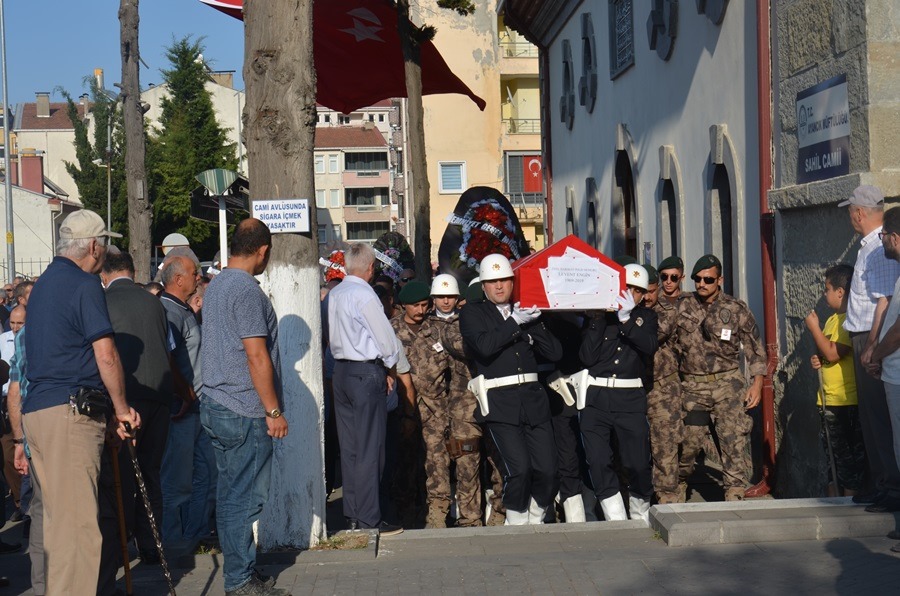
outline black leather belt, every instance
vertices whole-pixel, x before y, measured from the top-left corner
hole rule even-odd
[[[336,362],[342,363],[365,364],[374,364],[383,367],[385,367],[384,361],[380,358],[376,358],[378,359],[359,361],[344,359],[335,359]]]

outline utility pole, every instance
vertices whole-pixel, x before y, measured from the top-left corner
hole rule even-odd
[[[259,544],[263,549],[284,546],[305,548],[325,537],[325,498],[323,448],[323,391],[318,252],[313,160],[316,114],[316,82],[313,55],[313,0],[274,2],[270,0],[244,0],[243,9],[245,40],[243,133],[246,140],[251,199],[309,199],[310,233],[275,233],[270,260],[261,285],[272,300],[278,322],[285,417],[291,426],[288,437],[276,442],[270,496],[259,523]]]
[[[121,58],[122,62],[121,93],[125,134],[125,169],[127,184],[129,251],[134,260],[136,280],[143,281],[150,280],[151,232],[151,209],[147,195],[145,165],[144,109],[141,104],[139,75],[140,57],[138,41],[139,21],[139,0],[120,0],[119,16],[121,35]]]
[[[7,70],[5,24],[3,0],[0,0],[0,45],[2,68],[2,84],[4,153],[5,175],[6,223],[7,265],[7,282],[12,284],[16,276],[15,261],[14,232],[14,216],[10,169],[10,142],[9,127]]]

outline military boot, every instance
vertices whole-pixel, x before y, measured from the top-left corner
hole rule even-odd
[[[447,528],[446,523],[447,511],[436,508],[429,508],[425,524],[425,529],[430,529]]]

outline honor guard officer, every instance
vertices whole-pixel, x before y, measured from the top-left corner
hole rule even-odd
[[[745,303],[721,292],[722,264],[715,255],[704,255],[697,261],[691,273],[697,290],[678,302],[677,311],[676,350],[680,355],[679,371],[682,379],[684,418],[684,438],[679,466],[680,481],[684,486],[693,469],[696,457],[702,446],[711,419],[719,440],[722,457],[723,482],[726,500],[742,500],[749,485],[750,466],[748,436],[752,428],[752,420],[745,410],[758,406],[766,367],[766,356],[754,317]],[[745,388],[745,378],[738,365],[742,351],[753,380],[749,388]]]
[[[680,292],[680,281],[683,276],[683,262],[678,256],[671,256],[660,262],[657,280],[653,279],[655,271],[650,271],[650,291],[645,299],[645,306],[652,308],[657,315],[659,347],[653,359],[653,384],[648,394],[648,420],[650,428],[651,450],[653,465],[653,483],[659,504],[678,503],[681,499],[678,487],[678,453],[683,434],[681,387],[675,344],[674,332],[677,327],[677,312],[676,305]],[[659,296],[659,285],[654,293],[654,286],[658,280],[662,282],[663,297]]]
[[[518,303],[510,304],[514,284],[513,271],[507,258],[499,253],[484,257],[480,266],[480,276],[486,300],[468,304],[460,313],[460,327],[467,352],[473,358],[478,376],[468,385],[478,398],[479,405],[478,420],[483,421],[495,444],[501,460],[499,468],[504,477],[503,502],[506,508],[506,525],[540,524],[556,493],[556,457],[547,395],[538,380],[535,352],[552,362],[562,357],[561,343],[539,322],[540,312],[536,307],[524,308]]]
[[[631,518],[647,521],[652,493],[649,435],[647,420],[647,396],[644,383],[658,345],[656,313],[641,304],[648,287],[648,273],[642,265],[630,264],[625,266],[626,288],[617,300],[620,307],[618,311],[593,313],[583,334],[579,357],[586,369],[569,378],[574,384],[584,447],[595,492],[607,521],[627,519],[619,484],[619,478],[613,463],[612,432],[617,436],[621,463],[628,475]]]

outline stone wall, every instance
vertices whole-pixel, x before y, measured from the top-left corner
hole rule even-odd
[[[826,478],[826,460],[819,437],[820,421],[815,401],[818,380],[808,364],[815,347],[802,319],[815,307],[823,324],[828,315],[822,296],[824,269],[839,262],[854,263],[859,238],[852,229],[845,209],[835,207],[859,184],[876,184],[889,196],[900,195],[900,60],[900,14],[897,0],[777,0],[773,2],[773,79],[775,167],[775,189],[769,193],[770,208],[776,213],[776,267],[781,363],[775,380],[778,451],[776,492],[785,498],[823,495]],[[851,126],[850,175],[797,186],[797,128],[795,103],[797,92],[840,74],[847,74]]]

